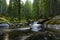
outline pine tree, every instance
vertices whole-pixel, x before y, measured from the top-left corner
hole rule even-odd
[[[28,20],[32,18],[31,14],[32,16],[32,5],[30,0],[26,0],[24,7],[24,13],[26,20]]]
[[[41,0],[34,0],[33,5],[34,16],[34,20],[35,18],[36,20],[40,18],[39,15],[40,14],[39,9],[40,9],[39,2]]]
[[[58,0],[34,0],[33,6],[34,10],[35,18],[40,19],[41,18],[45,18],[46,19],[47,18],[56,16],[58,13]]]
[[[10,0],[10,3],[8,9],[8,13],[10,17],[17,17],[18,13],[18,0]]]
[[[60,0],[58,0],[58,15],[60,15]]]
[[[50,14],[48,15],[52,16],[52,17],[57,15],[58,13],[58,0],[50,0],[49,4],[50,2]]]
[[[0,0],[0,13],[4,15],[6,15],[7,11],[7,7],[6,0]]]
[[[20,14],[21,14],[20,10],[21,12],[20,7],[21,9],[21,5],[20,1],[22,0],[17,0],[18,2],[17,1],[18,5],[18,19],[20,22],[21,17]]]

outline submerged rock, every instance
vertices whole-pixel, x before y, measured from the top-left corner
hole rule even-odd
[[[56,38],[54,34],[50,32],[42,32],[40,33],[39,33],[32,35],[26,39],[24,40],[56,40]]]

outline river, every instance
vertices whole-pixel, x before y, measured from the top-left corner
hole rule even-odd
[[[20,33],[19,34],[16,32],[14,33],[14,31],[16,31],[17,30],[19,32],[19,31],[22,31],[22,30],[25,31],[26,30],[26,31],[30,29],[30,27],[27,27],[27,28],[17,28],[17,29],[0,29],[0,38],[2,34],[1,32],[5,33],[5,35],[3,36],[4,38],[2,40],[25,40],[26,38],[29,37],[31,34],[27,34],[27,35],[23,34],[24,32],[22,33],[23,34],[23,36],[20,36],[21,35]],[[60,25],[51,25],[51,24],[47,25],[48,26],[48,28],[52,28],[57,30],[60,30]],[[32,25],[33,26],[32,28],[33,28],[32,31],[35,31],[36,32],[37,31],[38,32],[39,29],[38,29],[39,27],[37,28],[37,26],[39,26],[39,24],[36,24],[36,22],[34,23],[34,25]],[[16,35],[16,34],[18,34],[18,36],[14,38],[14,37],[12,38],[12,36]],[[12,36],[9,37],[10,34],[8,33],[11,32],[12,33]],[[45,25],[46,26],[46,25]],[[11,32],[12,31],[12,32]],[[13,34],[14,33],[14,34]],[[10,37],[11,37],[11,38]],[[1,39],[0,40],[1,40]]]
[[[16,33],[13,33],[13,31],[16,31],[15,29],[14,30],[13,29],[7,29],[7,30],[5,29],[2,30],[4,34],[1,34],[0,37],[2,36],[3,39],[0,39],[0,40],[23,40],[30,36],[30,34],[28,35],[26,33],[23,34],[23,33],[21,34],[19,33],[17,34],[17,33],[19,30],[18,29]],[[23,35],[23,36],[20,36],[20,35]],[[10,35],[12,35],[11,37]],[[14,38],[13,36],[15,36]],[[2,33],[0,32],[0,33]],[[11,32],[9,33],[9,32]],[[17,35],[19,35],[17,36]],[[11,31],[12,31],[12,32]],[[20,34],[20,35],[19,34]],[[26,35],[25,34],[26,34]],[[10,36],[10,37],[9,36]]]

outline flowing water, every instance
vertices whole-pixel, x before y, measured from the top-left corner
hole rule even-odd
[[[11,32],[12,33],[11,31],[13,31],[13,30],[15,31],[18,30],[18,31],[26,30],[27,31],[27,29],[30,29],[30,27],[33,29],[31,31],[39,32],[39,30],[42,30],[39,28],[40,24],[37,24],[37,22],[34,22],[34,24],[30,24],[30,27],[27,27],[27,28],[17,28],[17,29],[2,29],[2,31],[0,30],[0,38],[3,32],[5,33],[4,38],[3,40],[9,40],[10,38],[9,38],[9,35],[8,32]],[[48,25],[48,28],[54,28],[54,29],[60,30],[60,25]],[[31,34],[28,35],[20,36],[17,37],[18,39],[17,40],[23,40],[30,36]],[[11,40],[15,40],[15,39],[11,39]],[[16,34],[18,33],[16,32]],[[14,35],[13,33],[12,35]],[[2,31],[4,31],[2,32]],[[45,39],[46,39],[46,38]],[[1,40],[1,39],[0,39]]]

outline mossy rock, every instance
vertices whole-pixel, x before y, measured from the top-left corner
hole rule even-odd
[[[60,20],[58,19],[54,20],[50,20],[44,23],[47,24],[60,24]]]
[[[50,19],[49,21],[45,22],[45,24],[60,24],[60,15],[56,16]]]
[[[8,23],[9,22],[6,18],[0,17],[0,23]]]

